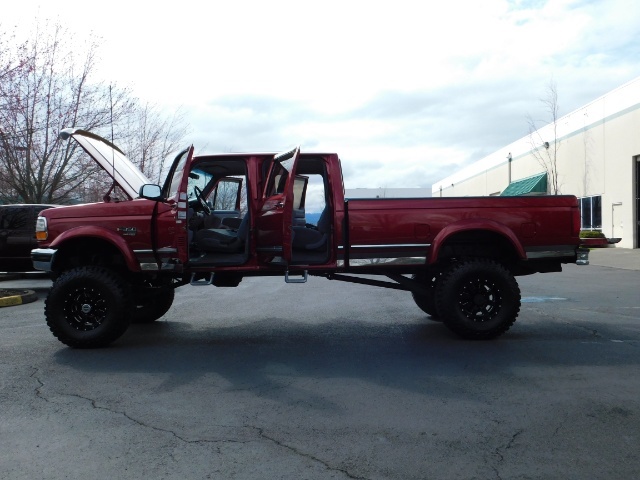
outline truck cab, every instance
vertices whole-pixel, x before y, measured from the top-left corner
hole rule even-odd
[[[175,159],[162,186],[153,184],[111,143],[89,132],[77,129],[66,129],[61,136],[73,139],[102,166],[128,198],[128,202],[112,202],[63,208],[59,215],[41,217],[36,228],[41,248],[34,250],[33,259],[37,268],[56,273],[66,270],[82,252],[95,257],[102,255],[110,265],[118,265],[124,271],[183,282],[192,281],[224,284],[242,278],[241,272],[272,271],[282,273],[336,267],[335,231],[336,205],[343,203],[340,164],[335,154],[300,154],[299,147],[280,154],[230,154],[193,156],[193,147],[184,150]],[[338,189],[332,188],[332,177],[339,177]],[[121,259],[112,258],[115,251],[121,254]]]
[[[301,155],[298,147],[282,154],[222,155],[195,157],[184,167],[180,186],[170,187],[178,183],[175,172],[171,183],[166,182],[158,201],[164,201],[173,208],[159,219],[159,224],[176,222],[178,260],[195,279],[206,273],[213,283],[225,277],[233,277],[233,272],[270,271],[283,272],[336,267],[334,226],[335,205],[342,202],[342,191],[334,192],[330,179],[332,166],[337,165],[331,155]],[[168,244],[173,240],[168,235],[164,242]],[[186,245],[186,251],[180,249],[180,245]]]

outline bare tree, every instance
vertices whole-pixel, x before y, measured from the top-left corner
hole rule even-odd
[[[0,202],[53,203],[64,203],[99,200],[110,183],[107,175],[73,142],[61,141],[57,136],[64,127],[79,127],[103,135],[118,144],[123,141],[122,149],[141,166],[148,176],[157,177],[162,169],[162,162],[185,134],[186,130],[180,114],[164,121],[157,110],[132,98],[129,89],[115,88],[103,82],[94,82],[92,77],[97,61],[97,40],[89,42],[82,52],[67,29],[57,23],[42,29],[39,23],[33,36],[12,56],[6,54],[0,70],[0,138]]]
[[[167,161],[172,161],[176,152],[186,146],[181,143],[188,131],[183,114],[179,111],[168,117],[163,115],[158,106],[147,104],[142,104],[136,99],[132,99],[129,113],[121,116],[118,121],[112,124],[113,130],[102,132],[103,137],[111,138],[126,155],[152,182],[162,184],[165,168],[170,166]],[[126,194],[112,183],[112,178],[100,171],[99,174],[95,174],[80,187],[84,201],[91,202],[105,200],[105,191],[113,198],[122,200],[126,199]]]
[[[95,66],[97,43],[90,43],[84,55],[78,59],[78,52],[71,48],[72,36],[59,24],[54,24],[52,30],[40,31],[39,24],[34,37],[24,47],[19,68],[12,72],[10,81],[3,81],[0,85],[0,172],[3,183],[10,190],[0,192],[0,199],[38,203],[62,203],[74,200],[74,190],[96,173],[96,167],[82,156],[74,145],[58,140],[58,132],[64,127],[77,125],[87,129],[95,130],[107,125],[112,119],[108,90],[103,85],[90,83],[90,76]],[[114,120],[129,112],[132,106],[126,90],[120,90],[114,101]]]
[[[118,145],[149,179],[157,183],[161,182],[166,160],[175,152],[184,147],[181,143],[188,130],[182,112],[178,111],[168,117],[164,116],[157,105],[136,101],[132,113],[115,126],[117,130]]]
[[[0,82],[6,82],[11,81],[13,73],[17,71],[21,67],[24,56],[22,53],[25,47],[25,43],[12,47],[10,46],[16,44],[15,35],[4,32],[0,36]]]
[[[541,122],[545,124],[540,128],[537,123],[529,114],[527,117],[529,132],[529,140],[531,148],[531,152],[534,157],[547,173],[549,192],[554,195],[560,194],[560,188],[558,170],[558,153],[560,146],[558,139],[557,132],[559,112],[557,88],[554,81],[550,81],[547,87],[546,96],[539,100],[543,103],[546,112],[549,116],[548,120]],[[541,131],[543,129],[551,135],[547,138],[543,138]]]
[[[13,81],[16,73],[23,65],[25,56],[24,53],[25,45],[23,44],[13,47],[9,45],[16,45],[15,40],[15,35],[9,33],[3,29],[0,29],[0,115],[2,110],[11,105],[12,99],[7,94],[2,86]],[[0,192],[11,190],[4,176],[0,174]],[[0,130],[0,135],[2,134],[2,130]]]

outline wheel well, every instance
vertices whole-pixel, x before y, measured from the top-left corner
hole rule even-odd
[[[104,240],[96,238],[76,238],[68,241],[58,248],[55,258],[53,268],[54,272],[61,272],[75,267],[91,265],[108,267],[113,270],[120,271],[126,270],[126,263],[124,258],[120,251],[112,244]]]
[[[509,239],[498,233],[486,230],[470,230],[456,233],[447,238],[440,248],[438,255],[438,262],[443,262],[464,257],[478,257],[491,258],[499,261],[504,264],[509,264],[517,261],[518,257],[517,251]]]

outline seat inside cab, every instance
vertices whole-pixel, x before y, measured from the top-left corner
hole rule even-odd
[[[220,157],[205,157],[196,163],[189,176],[187,191],[189,206],[188,220],[190,262],[199,265],[241,265],[248,260],[250,252],[251,213],[248,207],[248,179],[244,160]],[[322,158],[301,158],[298,163],[294,187],[294,198],[292,228],[292,264],[323,264],[330,258],[330,240],[332,232],[332,209],[328,207],[329,192],[325,165]]]
[[[189,204],[188,224],[189,232],[189,247],[190,261],[195,264],[238,265],[246,262],[249,255],[249,243],[250,217],[247,201],[248,195],[248,186],[245,160],[229,158],[212,157],[208,160],[204,159],[199,161],[189,174],[187,192]]]
[[[329,200],[330,200],[325,164],[322,158],[303,158],[299,160],[294,187],[294,200],[292,236],[292,263],[297,264],[320,264],[325,263],[329,260],[333,220],[333,215]]]

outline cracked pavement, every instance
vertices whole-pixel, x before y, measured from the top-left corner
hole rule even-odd
[[[152,325],[135,325],[109,349],[75,350],[63,346],[47,330],[42,313],[47,284],[33,285],[40,298],[35,303],[3,309],[0,324],[0,479],[142,478],[180,479],[535,479],[638,478],[640,471],[637,449],[640,438],[640,308],[637,298],[640,272],[613,268],[568,266],[563,273],[518,278],[524,297],[535,297],[535,302],[524,302],[517,322],[507,334],[494,342],[459,341],[439,323],[428,320],[405,293],[311,278],[307,285],[287,285],[276,279],[247,279],[237,288],[181,287],[166,318]]]

